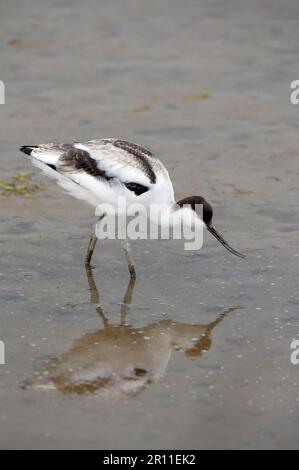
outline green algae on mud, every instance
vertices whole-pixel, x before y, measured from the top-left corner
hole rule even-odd
[[[9,179],[5,180],[0,180],[0,185],[1,195],[7,196],[11,195],[15,195],[27,198],[40,191],[44,190],[45,188],[31,181],[32,175],[28,173],[18,172]]]

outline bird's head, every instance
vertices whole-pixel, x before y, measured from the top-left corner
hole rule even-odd
[[[229,251],[233,254],[241,258],[245,258],[245,255],[239,252],[234,249],[229,245],[215,228],[212,223],[213,217],[213,211],[212,207],[204,197],[200,196],[190,196],[177,201],[177,205],[181,208],[189,208],[194,211],[197,217],[202,220],[205,226],[210,233]]]

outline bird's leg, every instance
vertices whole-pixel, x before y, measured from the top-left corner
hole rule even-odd
[[[93,225],[92,229],[91,236],[87,250],[85,257],[85,265],[90,266],[90,263],[94,250],[97,240],[96,231],[96,226],[105,216],[105,214],[100,216],[97,222]]]
[[[92,269],[90,265],[86,265],[85,268],[86,268],[86,272],[90,294],[90,303],[97,304],[96,310],[103,322],[105,328],[108,324],[108,320],[100,304],[100,298],[98,289],[93,276]]]
[[[125,322],[126,316],[129,310],[129,306],[130,306],[132,300],[132,296],[135,284],[135,277],[131,277],[128,284],[127,289],[122,302],[120,316],[120,324],[125,326]]]
[[[85,266],[87,279],[90,293],[90,303],[97,304],[99,304],[100,300],[99,299],[99,294],[93,275],[91,266],[86,264]]]
[[[131,254],[129,241],[126,239],[122,239],[121,242],[122,249],[124,250],[127,262],[130,275],[132,279],[136,279],[136,273],[132,256]]]
[[[86,266],[90,266],[90,263],[94,250],[97,240],[97,238],[95,232],[95,225],[97,224],[94,224],[92,228],[91,236],[85,257],[85,264]]]
[[[100,304],[100,297],[98,289],[94,279],[92,269],[90,266],[86,265],[86,274],[89,288],[90,292],[90,303],[97,304],[96,310],[103,322],[104,327],[108,327],[108,320]],[[133,292],[135,284],[135,278],[130,278],[121,306],[120,317],[120,325],[125,325],[125,321],[132,299]]]

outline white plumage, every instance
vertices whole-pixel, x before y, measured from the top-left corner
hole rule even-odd
[[[102,139],[90,141],[85,143],[63,144],[50,143],[36,147],[22,147],[23,151],[30,152],[33,164],[41,168],[46,175],[57,180],[58,184],[75,197],[86,201],[95,207],[101,203],[107,203],[114,204],[118,196],[125,196],[129,202],[138,202],[146,205],[155,203],[160,204],[174,204],[174,193],[172,184],[167,171],[163,164],[148,150],[134,144],[118,139]],[[99,174],[91,174],[85,166],[76,168],[73,162],[64,163],[64,157],[67,152],[75,154],[76,149],[86,151],[86,157],[95,161]],[[138,196],[124,185],[134,183],[145,187],[146,191]],[[154,180],[149,177],[153,172]],[[106,176],[100,176],[103,171]],[[54,166],[55,170],[49,166]]]

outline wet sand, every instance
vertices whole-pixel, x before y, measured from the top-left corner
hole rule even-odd
[[[31,198],[1,196],[1,298],[0,339],[6,344],[6,365],[0,365],[0,448],[208,448],[299,448],[299,367],[290,363],[290,342],[299,338],[298,297],[299,226],[298,221],[298,108],[290,103],[290,82],[299,78],[298,53],[299,4],[296,0],[276,1],[169,1],[86,2],[12,1],[0,7],[1,80],[6,84],[6,105],[0,105],[1,180],[21,171],[34,173],[34,180],[46,188]],[[93,215],[90,208],[64,194],[54,183],[43,178],[18,151],[19,145],[43,142],[82,140],[113,136],[125,138],[151,148],[167,166],[173,179],[177,198],[200,193],[214,204],[215,224],[233,246],[247,254],[246,260],[235,259],[206,234],[202,251],[185,252],[181,242],[137,241],[133,245],[138,276],[125,321],[121,325],[121,312],[129,277],[118,242],[108,241],[96,248],[93,275],[110,330],[106,329],[95,302],[91,302],[83,259]],[[95,369],[101,378],[82,393],[72,385],[74,368],[77,382],[92,381]],[[221,321],[205,337],[203,348],[199,336],[220,317]]]

